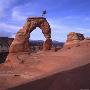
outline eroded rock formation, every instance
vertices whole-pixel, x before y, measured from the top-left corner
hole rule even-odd
[[[47,42],[48,39],[49,41],[50,39],[50,42],[50,43],[45,43],[46,44],[48,44],[48,48],[46,45],[42,45],[44,46],[44,50],[46,50],[50,49],[52,45],[51,46],[51,41],[50,38],[51,38],[51,29],[49,24],[46,19],[47,18],[39,17],[30,17],[32,18],[28,18],[27,21],[23,27],[23,28],[18,31],[15,38],[10,47],[9,53],[10,52],[26,52],[30,51],[29,44],[30,33],[35,29],[37,28],[35,27],[39,27],[42,31],[42,32],[44,35],[46,39],[46,41],[44,42]]]
[[[46,41],[44,42],[43,49],[46,50],[50,50],[52,46],[51,33],[51,29],[49,24],[46,19],[47,18],[41,17],[31,17],[29,18],[28,18],[25,24],[22,29],[19,30],[16,35],[15,38],[12,43],[9,50],[9,54],[6,60],[7,63],[7,61],[11,62],[11,57],[14,58],[12,57],[16,57],[16,61],[18,61],[17,56],[18,54],[17,53],[24,52],[22,53],[26,52],[30,52],[30,47],[29,43],[30,33],[35,29],[37,28],[35,27],[39,27],[42,31],[42,34],[43,32],[45,39],[46,37]],[[11,54],[14,53],[16,54]]]
[[[78,46],[80,41],[84,40],[85,39],[84,35],[80,33],[71,32],[67,35],[67,39],[66,42],[64,46],[69,48],[74,46]]]

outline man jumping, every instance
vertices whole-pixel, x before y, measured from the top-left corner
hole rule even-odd
[[[42,10],[42,16],[44,17],[47,12],[45,9],[43,12]]]

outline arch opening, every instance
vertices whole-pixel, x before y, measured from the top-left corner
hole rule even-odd
[[[42,31],[39,27],[35,27],[37,28],[33,30],[30,34],[30,38],[28,39],[33,40],[41,40],[45,41],[45,38],[43,33],[42,35]]]
[[[43,49],[43,45],[45,40],[44,34],[43,36],[42,31],[39,27],[35,27],[37,28],[35,29],[31,32],[29,40],[30,44],[30,50],[33,52],[37,52]]]

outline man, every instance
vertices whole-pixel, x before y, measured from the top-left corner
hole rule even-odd
[[[45,10],[43,11],[42,12],[42,16],[46,16],[44,15],[48,12]]]

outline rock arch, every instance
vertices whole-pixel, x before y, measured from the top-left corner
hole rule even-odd
[[[51,33],[51,29],[49,24],[46,19],[47,18],[41,17],[31,17],[29,18],[28,18],[25,24],[22,29],[19,30],[16,35],[15,38],[10,47],[9,52],[13,53],[20,52],[26,52],[30,51],[30,50],[29,46],[30,48],[29,43],[30,33],[35,29],[37,28],[35,27],[39,27],[42,31],[42,34],[43,32],[45,39],[46,37],[46,40],[43,45],[43,49],[46,50],[50,50],[52,46]]]

